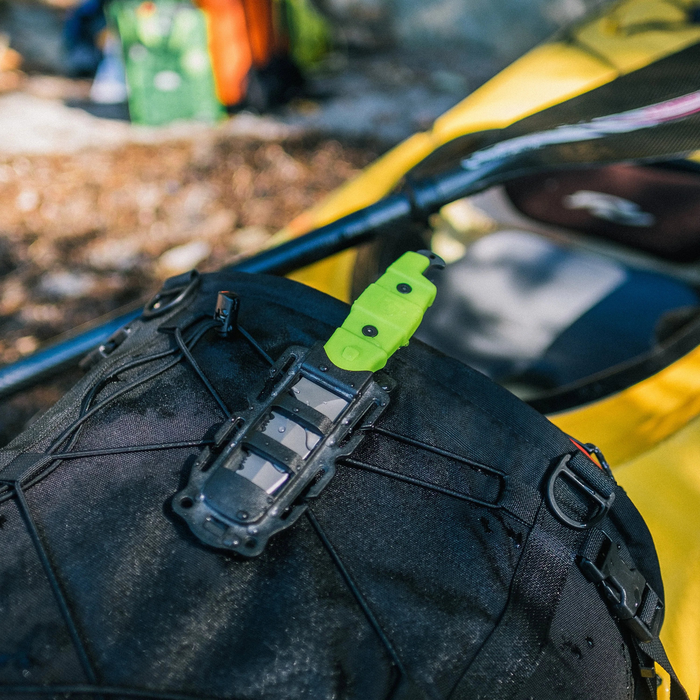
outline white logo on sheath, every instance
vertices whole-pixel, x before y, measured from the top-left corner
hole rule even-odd
[[[565,197],[562,202],[564,206],[570,209],[585,209],[593,216],[618,224],[627,226],[650,227],[654,225],[656,220],[653,214],[643,211],[637,203],[606,193],[585,190],[581,190]]]

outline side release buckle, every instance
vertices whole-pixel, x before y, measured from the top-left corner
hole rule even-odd
[[[663,604],[639,570],[628,565],[621,557],[617,547],[605,532],[603,544],[595,561],[582,557],[579,563],[580,568],[588,580],[596,584],[614,616],[629,628],[641,643],[651,641],[655,635],[653,629],[657,614],[663,609]]]

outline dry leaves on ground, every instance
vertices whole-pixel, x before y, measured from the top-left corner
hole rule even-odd
[[[274,232],[377,157],[376,150],[368,146],[344,146],[333,140],[262,143],[239,139],[208,138],[157,145],[130,145],[114,150],[86,151],[64,156],[0,157],[0,362],[7,363],[23,357],[49,338],[154,292],[164,277],[197,266],[201,269],[215,269],[258,250]],[[0,404],[0,441],[17,432],[33,413],[55,401],[74,376]]]

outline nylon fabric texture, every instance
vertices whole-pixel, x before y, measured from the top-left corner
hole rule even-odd
[[[249,405],[252,390],[269,376],[270,364],[292,345],[310,346],[327,339],[348,313],[344,304],[289,280],[233,273],[202,276],[199,290],[166,314],[136,321],[124,343],[88,373],[67,396],[0,454],[0,698],[128,698],[174,700],[412,699],[478,697],[501,698],[618,698],[648,700],[648,691],[629,652],[630,632],[613,617],[595,585],[578,568],[579,549],[590,532],[564,526],[544,498],[548,477],[567,454],[570,471],[604,499],[616,496],[611,512],[597,525],[631,557],[655,593],[664,597],[653,544],[642,520],[619,487],[541,415],[476,372],[414,340],[391,359],[385,371],[395,383],[388,406],[376,423],[359,426],[365,437],[352,454],[339,460],[335,476],[295,524],[272,537],[261,555],[250,559],[203,545],[172,508],[172,497],[186,485],[193,463],[224,423]],[[553,487],[557,505],[569,517],[583,522],[595,513],[595,503],[562,478]],[[239,330],[231,337],[221,337],[212,318],[218,290],[240,294]],[[521,661],[523,639],[533,641]]]

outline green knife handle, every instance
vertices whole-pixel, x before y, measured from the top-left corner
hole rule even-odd
[[[363,292],[354,303],[348,316],[340,328],[335,331],[324,347],[329,359],[343,370],[376,372],[384,367],[388,360],[399,347],[406,346],[420,324],[425,312],[432,304],[436,295],[436,286],[423,275],[432,264],[445,265],[437,256],[427,253],[407,252],[389,267],[383,275]]]

